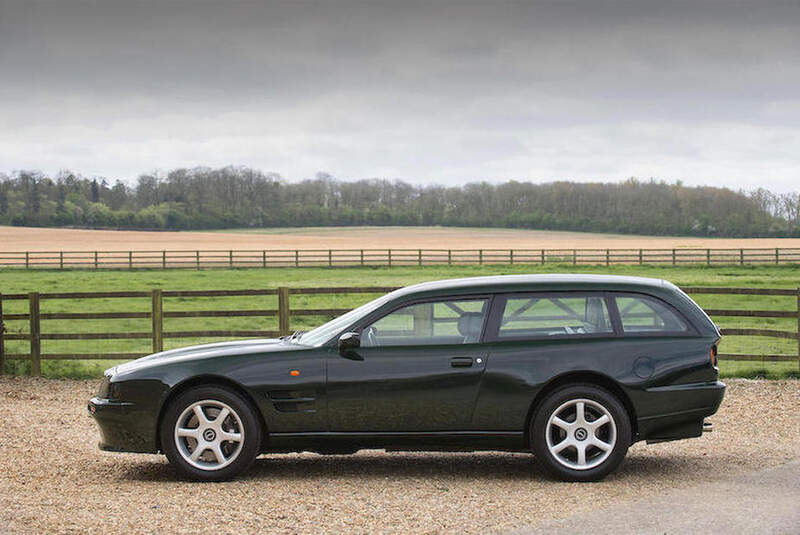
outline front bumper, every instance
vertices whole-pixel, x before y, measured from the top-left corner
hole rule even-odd
[[[87,410],[97,423],[102,437],[97,447],[105,451],[145,453],[157,453],[157,448],[154,434],[150,425],[145,425],[135,404],[128,402],[115,401],[99,397],[94,397],[88,401]]]

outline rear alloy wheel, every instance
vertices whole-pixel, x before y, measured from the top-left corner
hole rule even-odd
[[[603,388],[588,385],[570,385],[553,392],[542,401],[532,423],[531,440],[534,452],[548,471],[557,478],[569,481],[595,481],[603,478],[620,464],[626,453],[630,443],[630,422],[626,411],[617,398]]]
[[[192,389],[180,395],[168,408],[161,425],[161,437],[162,449],[171,463],[181,475],[193,479],[213,481],[229,479],[249,467],[258,454],[261,441],[261,429],[257,418],[249,403],[236,392],[223,387],[207,386]]]

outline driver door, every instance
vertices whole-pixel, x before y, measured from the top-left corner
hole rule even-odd
[[[490,302],[489,297],[444,299],[406,304],[361,328],[361,346],[347,357],[333,351],[329,357],[327,383],[329,430],[333,432],[405,432],[470,430],[481,377],[485,369],[488,353],[482,339]]]

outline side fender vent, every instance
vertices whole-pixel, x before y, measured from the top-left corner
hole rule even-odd
[[[312,391],[292,391],[282,390],[280,391],[271,391],[267,394],[276,410],[280,412],[304,412],[311,413],[316,412],[316,392]]]

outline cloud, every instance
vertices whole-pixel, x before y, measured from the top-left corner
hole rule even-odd
[[[128,180],[149,169],[181,166],[243,164],[299,179],[323,170],[344,178],[382,176],[412,181],[457,184],[473,180],[619,180],[632,175],[747,188],[767,185],[780,191],[794,189],[800,167],[800,68],[793,56],[800,47],[800,8],[794,3],[781,3],[685,2],[422,3],[328,2],[235,3],[193,2],[0,2],[0,171],[34,167],[51,172],[63,168]]]

